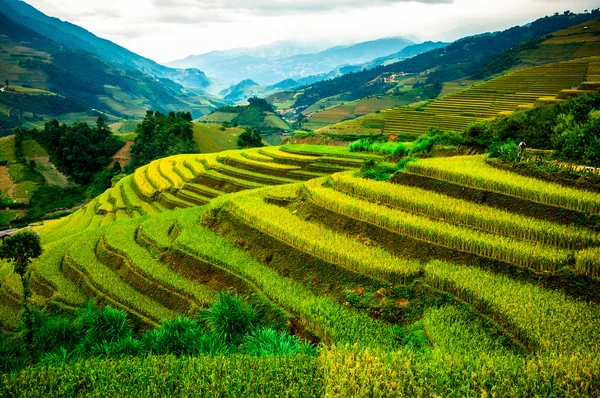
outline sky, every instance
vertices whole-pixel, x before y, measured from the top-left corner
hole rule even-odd
[[[25,1],[48,15],[69,21],[146,57],[164,63],[196,54],[239,47],[253,47],[283,40],[296,40],[324,45],[346,44],[386,37],[403,36],[415,41],[434,40],[452,41],[467,35],[505,29],[530,22],[540,17],[567,10],[577,12],[598,7],[597,0],[373,0],[366,1],[354,0],[150,0],[27,0]]]

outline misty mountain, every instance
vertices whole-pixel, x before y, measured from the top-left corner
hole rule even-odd
[[[78,26],[44,14],[28,4],[19,0],[0,0],[0,11],[16,22],[56,42],[74,50],[83,50],[88,51],[101,57],[113,65],[125,69],[130,69],[153,75],[159,78],[170,79],[184,86],[192,88],[204,88],[211,84],[210,79],[199,69],[176,69],[163,66],[149,59],[136,54],[110,41],[98,37],[92,33]]]
[[[322,51],[307,53],[299,53],[306,49],[293,43],[288,51],[284,48],[289,42],[279,42],[274,45],[255,49],[237,49],[192,56],[167,64],[173,67],[193,67],[202,69],[210,76],[220,80],[238,82],[247,79],[253,80],[259,84],[273,84],[288,79],[296,80],[310,76],[328,73],[338,67],[345,65],[354,65],[366,63],[374,59],[396,53],[414,43],[403,38],[398,37],[381,39],[350,45],[333,47]],[[287,53],[298,53],[288,57]]]
[[[434,42],[429,41],[409,46],[396,53],[381,57],[362,65],[363,69],[371,69],[380,66],[384,66],[398,62],[432,50],[443,48],[449,45],[451,43],[441,42]]]
[[[516,26],[500,32],[486,33],[460,39],[444,47],[432,50],[402,61],[350,74],[346,74],[338,78],[318,82],[304,89],[294,105],[303,109],[324,98],[344,93],[348,94],[348,100],[355,99],[384,92],[393,88],[380,77],[386,74],[403,73],[418,73],[429,71],[427,75],[427,83],[450,81],[467,77],[477,72],[485,65],[500,54],[531,39],[587,21],[596,14],[557,14],[545,17],[523,26]]]
[[[84,50],[72,49],[53,41],[0,13],[0,70],[4,79],[8,80],[11,87],[20,87],[33,90],[31,95],[26,92],[11,92],[6,90],[0,94],[0,108],[3,114],[0,118],[0,129],[17,126],[23,116],[37,121],[41,117],[56,117],[75,112],[90,115],[107,114],[115,118],[132,118],[143,117],[148,109],[160,110],[161,112],[178,111],[190,111],[194,117],[199,117],[210,112],[220,105],[221,101],[211,102],[203,99],[191,89],[187,89],[168,79],[158,79],[151,75],[132,69],[123,69],[116,67],[99,56]],[[35,92],[40,89],[41,95]]]

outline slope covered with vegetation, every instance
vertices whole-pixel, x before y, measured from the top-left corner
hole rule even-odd
[[[42,125],[45,119],[57,118],[63,121],[92,121],[99,116],[104,116],[112,122],[125,121],[126,119],[143,117],[148,107],[166,112],[173,110],[191,111],[197,118],[216,108],[211,102],[192,90],[188,90],[167,79],[159,79],[136,70],[117,68],[97,55],[80,49],[69,49],[0,14],[0,48],[0,68],[3,72],[2,81],[4,89],[0,93],[0,130],[3,135],[7,135],[14,126],[23,125],[27,127]]]
[[[370,95],[384,93],[394,86],[384,79],[391,75],[401,73],[418,73],[427,72],[428,83],[450,81],[470,76],[476,73],[485,65],[501,54],[528,41],[590,20],[597,17],[598,10],[594,10],[590,13],[580,14],[574,14],[567,12],[561,15],[557,14],[539,19],[527,25],[515,27],[504,31],[474,36],[461,39],[441,49],[433,50],[416,56],[407,60],[360,72],[348,74],[335,79],[319,82],[304,88],[294,103],[294,107],[302,110],[318,101],[328,97],[344,94],[347,100],[352,100]],[[579,43],[578,46],[587,47],[587,43]]]
[[[135,330],[155,330],[156,336],[180,315],[191,317],[192,323],[178,326],[188,337],[187,348],[206,340],[210,326],[193,336],[198,309],[212,305],[219,290],[230,289],[253,298],[285,332],[321,346],[318,352],[303,351],[286,356],[280,350],[264,356],[238,349],[230,351],[197,351],[198,360],[174,351],[171,357],[148,356],[143,345],[110,344],[86,361],[75,361],[50,350],[38,366],[2,376],[4,392],[26,389],[40,373],[59,374],[68,363],[72,370],[55,384],[37,381],[37,388],[49,395],[75,388],[75,380],[87,380],[95,368],[105,382],[114,378],[114,373],[130,369],[128,383],[169,394],[235,388],[231,395],[242,396],[261,387],[264,394],[320,396],[324,394],[417,394],[424,391],[441,395],[494,393],[504,395],[533,394],[595,395],[598,354],[593,351],[598,337],[600,273],[596,255],[600,239],[593,221],[600,211],[600,195],[544,182],[496,169],[479,156],[456,158],[433,158],[410,163],[389,182],[367,180],[353,175],[365,159],[382,160],[379,156],[338,147],[292,145],[197,155],[178,155],[157,160],[135,171],[71,216],[37,227],[46,250],[31,266],[35,303],[68,316],[88,299],[126,311]],[[0,291],[3,328],[15,330],[21,288],[9,265],[3,265]],[[190,372],[173,383],[162,385],[158,372],[166,367]],[[115,385],[91,383],[86,388],[104,392],[117,387],[131,392],[121,381]],[[226,380],[209,382],[218,372],[235,372]]]
[[[287,131],[291,130],[290,126],[276,113],[272,105],[262,98],[250,97],[247,105],[230,106],[226,106],[216,109],[214,112],[199,119],[199,122],[210,124],[222,124],[226,126],[235,126],[247,127],[258,130],[262,134],[267,134]]]

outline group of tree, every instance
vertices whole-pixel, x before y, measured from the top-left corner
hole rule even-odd
[[[72,125],[61,124],[56,120],[46,123],[43,131],[26,133],[34,135],[50,155],[53,162],[60,171],[73,178],[76,183],[84,185],[92,182],[96,174],[104,169],[112,160],[112,156],[123,146],[124,142],[113,134],[102,118],[98,117],[95,128],[85,123],[76,123]]]
[[[238,144],[239,148],[244,148],[263,147],[262,138],[256,129],[246,128],[244,132],[238,137]]]
[[[493,120],[476,123],[468,127],[464,134],[464,141],[466,145],[483,148],[491,148],[494,152],[508,141],[513,142],[519,142],[524,141],[530,148],[554,150],[555,156],[558,160],[573,163],[600,167],[600,90],[599,92],[586,94],[561,102],[550,105],[537,107],[530,110],[514,113],[509,116],[497,118]]]
[[[131,160],[127,168],[128,171],[133,171],[137,168],[150,162],[157,159],[178,154],[191,153],[198,153],[199,151],[197,144],[194,139],[193,134],[192,115],[188,112],[170,112],[167,116],[158,111],[148,111],[143,121],[138,126],[136,130],[137,136],[131,149]]]
[[[269,114],[274,113],[274,109],[272,105],[268,103],[264,98],[252,97],[248,99],[248,105],[242,106],[233,106],[229,105],[217,109],[213,112],[226,113],[233,113],[237,114],[229,124],[235,126],[240,126],[247,127],[258,130],[262,134],[274,133],[281,130],[278,128],[265,125],[265,117]]]

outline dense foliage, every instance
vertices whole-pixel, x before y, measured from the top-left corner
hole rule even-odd
[[[600,108],[600,92],[569,99],[567,102],[544,106],[498,118],[491,121],[484,121],[476,123],[468,127],[464,135],[464,143],[468,145],[492,149],[492,155],[505,158],[511,142],[525,141],[528,146],[532,148],[554,150],[556,158],[562,161],[595,166],[600,166],[600,120],[595,114]],[[517,155],[513,146],[512,153]]]
[[[247,127],[257,130],[261,134],[274,133],[281,130],[279,128],[270,126],[265,123],[265,117],[274,114],[274,109],[272,105],[268,103],[264,98],[252,97],[248,99],[248,105],[228,106],[221,107],[213,112],[226,113],[232,113],[237,114],[231,122],[225,123],[225,127],[229,125]]]
[[[261,136],[258,133],[256,129],[246,128],[244,132],[238,137],[238,146],[241,148],[245,148],[260,147],[264,146]]]
[[[44,146],[59,170],[72,177],[74,181],[80,184],[87,184],[92,181],[96,173],[104,169],[112,160],[112,156],[124,144],[121,139],[113,135],[109,128],[101,117],[99,117],[95,128],[91,127],[86,123],[76,123],[71,126],[61,124],[56,120],[46,123],[44,130],[39,133],[31,132],[27,134],[39,134],[40,143]]]
[[[129,356],[165,355],[170,354],[178,356],[221,355],[240,353],[257,356],[314,354],[314,347],[285,332],[268,328],[259,311],[236,295],[221,293],[215,303],[209,308],[190,318],[181,317],[165,321],[157,328],[144,332],[135,332],[125,311],[109,307],[100,308],[90,302],[72,318],[49,313],[40,309],[34,310],[33,356],[34,363],[55,365],[93,357],[115,358]],[[24,367],[27,361],[22,332],[0,341],[0,372],[14,371]]]
[[[148,111],[144,120],[138,126],[136,130],[137,136],[131,150],[131,161],[128,166],[128,170],[132,171],[141,166],[151,162],[153,160],[177,154],[192,153],[198,153],[198,148],[193,136],[193,127],[191,122],[192,118],[190,112],[170,112],[168,116],[158,112]]]

